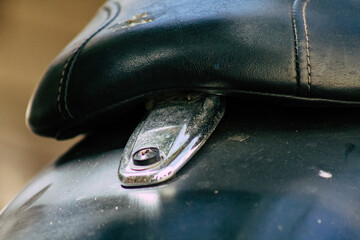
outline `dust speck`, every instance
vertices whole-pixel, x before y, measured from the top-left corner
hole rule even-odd
[[[250,136],[246,135],[242,133],[242,134],[232,136],[228,138],[228,140],[233,141],[243,142],[244,141],[250,138]]]

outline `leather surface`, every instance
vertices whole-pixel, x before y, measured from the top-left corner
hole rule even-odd
[[[307,0],[305,1],[296,1],[294,5],[294,21],[296,24],[298,55],[299,66],[300,88],[301,95],[303,95],[311,97],[353,101],[359,101],[360,73],[359,65],[360,49],[360,2],[351,0],[347,1],[338,1],[334,0],[326,1]]]
[[[359,53],[359,18],[358,11],[360,3],[353,1],[319,0],[296,1],[280,0],[262,0],[248,1],[244,0],[218,1],[183,0],[179,1],[162,0],[134,0],[130,1],[108,1],[92,22],[55,60],[43,78],[29,106],[28,122],[31,129],[41,135],[59,138],[67,138],[106,124],[111,120],[117,119],[121,123],[130,117],[126,114],[129,107],[163,92],[186,90],[194,90],[222,94],[239,94],[254,97],[261,95],[318,101],[358,104],[360,97],[359,91],[360,73],[357,67]]]

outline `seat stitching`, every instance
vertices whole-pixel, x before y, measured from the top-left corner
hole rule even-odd
[[[116,12],[113,17],[109,19],[97,30],[86,39],[83,42],[75,52],[66,60],[59,83],[58,94],[57,103],[58,101],[58,108],[59,112],[64,119],[65,121],[69,118],[74,118],[74,117],[71,113],[68,107],[67,95],[68,91],[68,83],[75,63],[81,51],[90,40],[101,31],[105,28],[118,16],[120,8],[120,6],[117,2],[113,2],[116,7]],[[61,93],[64,92],[63,101],[64,108],[67,115],[68,116],[64,115],[64,111],[62,110],[61,97]],[[109,16],[111,14],[111,10],[108,6],[103,9],[108,12]]]
[[[310,55],[309,42],[309,38],[307,22],[306,17],[306,7],[310,0],[306,0],[306,1],[303,6],[302,11],[303,20],[304,24],[305,35],[306,45],[306,53],[307,69],[308,75],[307,88],[307,92],[310,97],[311,89],[311,68]]]
[[[293,4],[291,17],[292,19],[293,35],[294,39],[294,43],[295,61],[296,81],[296,91],[298,96],[299,94],[299,90],[301,82],[300,75],[300,68],[299,63],[300,65],[299,56],[299,45],[297,29],[296,20],[295,18],[296,6],[295,7],[297,0],[295,0]]]
[[[63,69],[59,83],[58,89],[57,106],[58,110],[62,117],[66,120],[66,116],[63,114],[61,104],[61,93],[64,79],[65,75],[66,69],[73,54],[70,54],[70,57],[68,57],[64,65]]]

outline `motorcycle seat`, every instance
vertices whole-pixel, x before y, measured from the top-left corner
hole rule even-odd
[[[27,118],[29,127],[37,134],[60,139],[72,137],[83,132],[88,132],[95,127],[106,125],[109,119],[123,120],[130,117],[126,115],[128,109],[153,97],[167,92],[198,91],[216,94],[241,96],[250,98],[267,97],[284,101],[306,101],[311,103],[338,104],[357,106],[360,102],[360,70],[359,66],[360,48],[360,3],[352,0],[253,0],[229,0],[225,1],[213,0],[113,0],[106,2],[86,28],[61,52],[48,69],[34,94],[28,108]]]

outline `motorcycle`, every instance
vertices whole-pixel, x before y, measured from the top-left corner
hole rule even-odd
[[[349,0],[294,0],[249,1],[153,0],[141,1],[111,0],[106,2],[92,21],[56,58],[44,76],[30,102],[27,115],[29,126],[36,134],[64,140],[84,133],[85,138],[47,167],[0,213],[0,239],[358,239],[360,235],[360,197],[359,124],[358,108],[360,103],[358,58],[359,54],[359,3]]]

